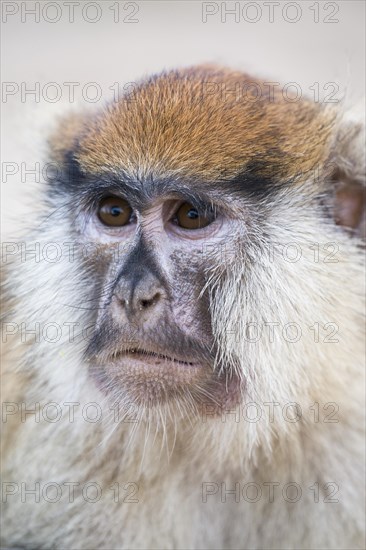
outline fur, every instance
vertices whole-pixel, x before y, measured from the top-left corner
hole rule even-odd
[[[204,186],[230,180],[254,162],[261,176],[274,178],[277,191],[258,198],[248,195],[248,214],[238,206],[237,215],[246,231],[238,233],[224,255],[207,271],[206,288],[209,295],[213,334],[219,350],[218,362],[246,381],[241,403],[220,415],[210,409],[204,415],[187,399],[152,409],[141,407],[116,422],[111,405],[90,378],[83,354],[86,343],[80,331],[95,321],[92,304],[93,272],[85,267],[78,242],[74,261],[23,261],[20,253],[14,257],[5,279],[6,321],[20,324],[77,323],[73,343],[66,328],[57,342],[20,342],[19,332],[4,345],[3,402],[44,406],[52,401],[61,405],[62,417],[53,423],[29,414],[23,423],[20,412],[7,417],[3,439],[3,481],[27,484],[57,482],[64,490],[59,502],[21,500],[20,493],[6,498],[2,533],[4,545],[28,548],[119,549],[174,548],[178,549],[337,548],[364,548],[364,334],[364,264],[360,237],[335,224],[331,215],[336,186],[332,173],[344,174],[358,185],[364,185],[364,161],[358,123],[348,127],[341,114],[304,101],[292,104],[277,96],[274,101],[224,101],[216,94],[201,95],[204,81],[228,85],[245,81],[264,83],[226,69],[202,67],[183,71],[168,72],[140,84],[132,101],[125,98],[94,116],[71,116],[51,139],[52,157],[62,163],[71,153],[84,172],[97,175],[122,169],[141,181],[145,176],[195,178]],[[39,225],[26,238],[27,245],[70,241],[69,221],[73,204],[51,187]],[[302,338],[291,344],[276,330],[273,342],[266,330],[256,343],[242,337],[249,322],[262,327],[269,322],[299,324]],[[252,481],[264,491],[256,503],[229,494],[222,503],[221,483],[229,489]],[[336,323],[338,343],[315,341],[312,325]],[[314,261],[314,244],[337,243],[337,262]],[[103,496],[94,504],[83,499],[79,489],[87,482],[98,482]],[[99,402],[103,417],[97,422],[86,422],[80,412],[84,404]],[[302,408],[301,420],[293,423],[277,412],[292,401]],[[281,492],[290,481],[300,485],[303,493],[297,502],[286,501]],[[297,263],[284,259],[282,244],[295,243],[302,251]],[[244,415],[246,404],[256,402],[264,413],[258,422],[250,422]],[[327,483],[337,484],[337,502],[327,502]],[[128,502],[129,488],[123,489],[126,483],[136,484],[138,502]],[[66,482],[78,482],[74,502],[69,502]],[[335,403],[337,423],[323,420],[333,410],[322,407]],[[69,402],[79,403],[74,422],[68,420]],[[271,503],[265,483],[279,483]],[[273,422],[269,420],[265,403],[276,403]],[[204,483],[219,490],[203,499]],[[120,501],[115,503],[111,486],[120,484]],[[320,403],[320,421],[314,422],[313,403]],[[320,484],[320,502],[315,502],[312,486]]]

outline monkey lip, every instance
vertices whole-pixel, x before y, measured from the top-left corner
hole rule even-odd
[[[125,396],[136,403],[146,406],[154,406],[178,397],[183,400],[187,397],[190,407],[193,399],[198,407],[207,401],[215,405],[219,414],[221,406],[230,407],[235,405],[240,399],[240,382],[234,377],[228,382],[226,377],[218,377],[213,374],[213,364],[200,353],[195,357],[190,353],[185,356],[181,353],[168,355],[163,349],[146,349],[138,347],[117,350],[104,356],[100,355],[94,358],[90,366],[90,373],[99,389],[106,395],[112,395],[113,399],[120,399],[122,389]]]
[[[113,392],[113,389],[121,385],[133,399],[143,403],[159,402],[167,398],[166,392],[184,391],[187,386],[197,383],[204,377],[207,370],[205,363],[190,357],[180,357],[139,348],[131,348],[117,351],[103,359],[99,357],[91,366],[91,373],[99,388],[106,393]]]
[[[172,363],[177,366],[188,367],[195,367],[199,366],[197,362],[186,360],[180,358],[174,357],[164,354],[159,353],[152,351],[139,348],[132,348],[119,352],[113,356],[113,360],[126,360],[144,362],[150,364],[155,364],[160,365],[166,363]]]

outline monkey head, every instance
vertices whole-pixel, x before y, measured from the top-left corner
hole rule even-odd
[[[344,276],[345,263],[327,265],[311,261],[313,242],[335,242],[359,259],[357,234],[362,224],[360,204],[363,200],[362,176],[358,174],[359,155],[354,152],[359,138],[359,128],[341,126],[338,111],[304,99],[284,97],[280,92],[269,93],[262,81],[234,71],[210,66],[167,72],[139,84],[132,93],[95,114],[66,117],[50,140],[53,159],[62,166],[62,173],[48,182],[45,201],[48,213],[39,232],[60,243],[71,238],[77,243],[76,262],[48,267],[48,276],[32,274],[33,288],[39,283],[37,312],[66,320],[90,325],[89,338],[78,343],[79,364],[72,376],[66,362],[62,373],[118,401],[152,409],[168,404],[180,411],[196,411],[209,402],[215,408],[234,407],[243,400],[298,401],[313,394],[327,371],[326,347],[312,345],[310,331],[303,328],[318,321],[333,322],[337,303],[346,321],[342,303],[355,298],[339,297],[339,285]],[[272,340],[271,329],[289,324],[302,326],[301,339]],[[294,263],[283,258],[283,250],[290,242],[301,249],[301,262]],[[259,339],[246,338],[248,327],[262,332]],[[67,341],[65,354],[74,354]],[[230,93],[239,86],[243,94]],[[88,254],[79,252],[88,245]]]

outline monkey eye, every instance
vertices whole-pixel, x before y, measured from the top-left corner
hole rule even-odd
[[[179,208],[174,217],[173,221],[180,227],[184,229],[193,230],[203,228],[210,224],[213,220],[212,221],[212,216],[208,215],[207,216],[202,214],[193,206],[189,203],[185,201]]]
[[[101,200],[98,207],[98,216],[102,223],[108,226],[123,226],[129,223],[132,213],[132,209],[129,203],[125,200],[121,198],[117,197],[110,196]]]

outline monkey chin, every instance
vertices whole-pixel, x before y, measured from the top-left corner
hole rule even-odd
[[[182,405],[186,404],[188,409],[198,414],[209,407],[211,415],[222,414],[223,409],[232,408],[240,403],[242,392],[242,385],[238,377],[234,375],[229,377],[224,373],[216,374],[213,369],[213,365],[190,358],[179,358],[139,349],[122,352],[105,359],[99,358],[90,362],[90,373],[101,392],[116,401],[127,406],[132,404],[144,408],[151,408],[167,404],[174,406],[176,402],[181,413]]]

